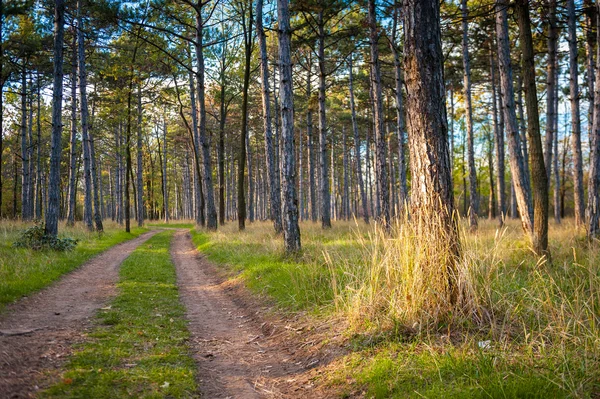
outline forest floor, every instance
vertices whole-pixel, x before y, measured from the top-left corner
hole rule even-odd
[[[420,243],[399,234],[392,240],[372,226],[338,220],[329,231],[307,221],[302,224],[303,253],[292,257],[284,256],[281,237],[274,234],[269,222],[253,222],[241,233],[231,223],[210,234],[190,227],[188,223],[153,224],[149,233],[105,251],[38,293],[20,282],[53,268],[53,261],[71,271],[91,246],[97,250],[99,237],[80,243],[71,261],[50,253],[31,254],[0,243],[0,271],[10,276],[13,286],[30,295],[0,309],[0,397],[85,398],[172,397],[177,398],[486,398],[565,398],[570,397],[593,398],[600,396],[600,243],[588,242],[568,219],[550,229],[551,260],[533,256],[515,220],[498,230],[496,223],[482,220],[477,234],[461,230],[465,273],[471,288],[471,300],[479,318],[457,314],[448,319],[430,322],[426,318],[408,322],[400,290],[405,275],[397,273],[419,258],[410,258],[429,242]],[[102,243],[105,247],[118,240],[114,237]],[[2,264],[5,258],[15,264]]]
[[[91,320],[95,314],[116,292],[115,286],[119,275],[119,267],[125,258],[142,243],[149,239],[156,232],[148,232],[134,239],[115,246],[91,260],[50,287],[8,306],[0,316],[0,352],[2,356],[0,363],[0,392],[7,398],[26,397],[44,384],[45,374],[58,372],[71,353],[73,344],[81,341],[84,334],[91,326]]]
[[[300,315],[272,311],[272,306],[250,293],[240,281],[232,281],[203,257],[194,246],[188,229],[153,230],[125,243],[114,246],[42,290],[7,306],[0,315],[0,398],[44,397],[49,398],[189,397],[220,398],[333,398],[316,384],[316,367],[325,365],[337,356],[335,344],[323,345],[330,328],[321,329]]]

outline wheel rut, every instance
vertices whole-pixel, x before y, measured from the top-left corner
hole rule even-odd
[[[317,398],[324,397],[305,384],[307,370],[313,366],[309,359],[300,358],[296,352],[300,345],[298,336],[291,333],[283,327],[274,325],[265,314],[265,309],[250,303],[240,296],[228,281],[223,281],[209,262],[197,252],[187,231],[179,231],[175,235],[171,245],[171,256],[176,268],[181,301],[185,304],[193,354],[198,366],[199,384],[202,396],[206,398],[289,398],[306,397]]]
[[[39,388],[48,384],[71,352],[72,345],[80,341],[91,326],[91,321],[97,310],[103,307],[116,293],[116,284],[119,278],[119,266],[137,247],[158,232],[152,231],[143,234],[136,238],[114,246],[90,260],[74,271],[66,275],[50,286],[7,307],[0,317],[0,398],[31,398]]]

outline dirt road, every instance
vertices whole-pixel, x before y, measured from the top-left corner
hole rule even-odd
[[[195,250],[188,232],[180,230],[174,237],[171,247],[171,255],[177,271],[180,296],[187,310],[186,314],[192,339],[192,351],[199,368],[199,387],[204,398],[320,398],[324,395],[315,391],[309,377],[309,370],[320,361],[299,349],[303,345],[300,335],[265,314],[265,309],[240,293],[235,286],[219,277],[213,266]]]
[[[119,266],[131,252],[157,232],[153,231],[111,248],[86,263],[51,286],[8,307],[0,317],[0,398],[30,398],[40,386],[45,384],[63,363],[70,352],[72,344],[80,341],[90,325],[90,318],[116,294],[116,286],[119,276]]]

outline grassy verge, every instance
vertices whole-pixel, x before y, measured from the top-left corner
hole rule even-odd
[[[266,295],[274,300],[283,310],[305,310],[322,313],[331,310],[334,293],[331,284],[331,274],[323,256],[324,251],[334,258],[352,259],[360,256],[360,249],[355,242],[357,228],[354,223],[344,222],[337,222],[334,229],[324,230],[312,223],[303,223],[301,227],[303,243],[303,255],[293,259],[285,256],[281,236],[275,236],[271,223],[263,222],[256,222],[248,225],[245,231],[239,232],[234,224],[229,224],[212,233],[192,231],[193,242],[212,262],[223,266],[235,276],[244,280],[248,287],[255,292]]]
[[[567,219],[559,226],[552,224],[550,234],[552,262],[536,259],[528,248],[517,221],[510,221],[505,229],[497,231],[496,223],[481,220],[479,231],[474,234],[463,231],[464,277],[471,296],[473,314],[451,314],[449,319],[428,321],[425,313],[416,317],[405,308],[419,303],[414,292],[431,295],[426,286],[416,291],[406,279],[414,278],[419,259],[414,253],[428,246],[427,242],[419,243],[410,235],[386,237],[369,227],[337,222],[330,231],[321,231],[319,227],[308,223],[301,225],[303,254],[294,260],[284,257],[281,237],[274,236],[269,223],[253,223],[243,232],[237,232],[234,225],[215,233],[194,233],[195,244],[214,262],[229,270],[234,278],[241,278],[253,290],[267,295],[285,310],[306,309],[326,318],[332,315],[344,317],[348,322],[348,354],[337,359],[324,370],[322,382],[336,386],[342,396],[355,396],[365,392],[367,397],[384,398],[426,397],[493,398],[597,397],[600,393],[600,250],[599,245],[587,243]]]
[[[43,393],[41,397],[52,398],[191,398],[196,397],[195,364],[188,352],[186,342],[189,337],[184,316],[184,309],[179,301],[174,267],[170,259],[169,246],[173,232],[164,232],[156,235],[132,253],[122,265],[120,273],[119,294],[108,309],[103,310],[99,316],[101,324],[90,336],[88,341],[81,346],[68,365],[61,382]]]
[[[89,259],[112,246],[135,237],[146,231],[146,229],[133,228],[131,233],[125,233],[122,226],[111,223],[105,224],[105,232],[101,235],[87,231],[80,223],[74,227],[68,228],[61,224],[59,230],[61,235],[71,237],[79,240],[77,247],[71,252],[39,251],[13,248],[12,244],[18,237],[21,231],[30,226],[23,223],[17,222],[1,221],[0,226],[0,311],[7,304],[47,286],[64,274],[73,270]]]

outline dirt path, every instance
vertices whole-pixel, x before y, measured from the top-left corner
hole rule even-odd
[[[300,348],[309,346],[302,342],[300,332],[265,315],[265,310],[247,298],[233,285],[219,278],[213,266],[200,255],[193,246],[189,233],[180,230],[174,237],[171,247],[171,255],[176,267],[181,298],[187,310],[186,314],[192,339],[192,349],[199,368],[199,385],[204,398],[321,398],[327,396],[317,392],[311,382],[310,371],[321,359]]]
[[[81,340],[82,335],[90,326],[90,320],[98,309],[105,305],[110,298],[116,294],[116,285],[119,275],[119,266],[134,249],[154,235],[157,231],[152,231],[124,243],[115,246],[95,257],[51,286],[8,307],[0,317],[0,398],[30,398],[38,388],[38,384],[42,384],[46,373],[57,370],[71,350],[71,345]]]

